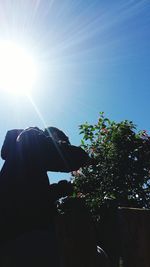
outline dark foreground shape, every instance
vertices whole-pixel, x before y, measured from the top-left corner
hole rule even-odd
[[[108,258],[105,252],[99,247],[97,248],[96,236],[94,226],[90,216],[86,209],[82,200],[78,199],[68,199],[67,204],[64,210],[64,214],[57,214],[54,218],[54,224],[50,226],[46,231],[42,230],[32,231],[21,235],[14,240],[10,241],[3,247],[1,261],[0,266],[5,267],[5,266],[10,267],[26,267],[41,266],[46,267],[50,266],[57,267],[104,267],[110,267]]]
[[[59,261],[58,248],[56,242],[56,236],[54,235],[53,228],[52,229],[46,230],[34,230],[21,235],[17,238],[8,242],[2,247],[1,251],[0,266],[3,267],[32,267],[36,266],[47,267],[51,266],[55,267],[59,267]]]
[[[59,265],[62,251],[59,251],[58,247],[61,240],[59,235],[57,235],[58,231],[57,225],[53,215],[53,202],[58,198],[65,195],[66,193],[70,194],[71,190],[70,185],[63,183],[59,183],[58,185],[50,186],[47,174],[47,171],[56,171],[69,172],[77,169],[86,164],[90,164],[90,158],[80,147],[72,146],[64,134],[54,127],[51,135],[50,128],[44,132],[35,127],[25,130],[12,130],[7,133],[1,153],[2,157],[5,161],[0,174],[0,251],[1,255],[0,262],[0,266],[4,267],[31,266],[54,266],[68,267],[65,264]],[[92,262],[86,266],[94,267],[100,266]],[[84,255],[88,252],[82,246],[81,250]],[[94,252],[97,262],[97,255],[96,248],[94,245]],[[83,244],[87,241],[82,240]],[[61,222],[58,227],[61,228]],[[71,264],[69,267],[74,267]],[[80,264],[77,266],[84,266]]]
[[[47,174],[47,171],[58,171],[69,172],[77,169],[85,164],[89,159],[88,155],[79,147],[73,146],[65,142],[57,141],[53,138],[44,134],[44,132],[35,127],[33,128],[29,128],[25,130],[14,130],[8,131],[1,152],[2,157],[5,161],[0,174],[0,214],[1,218],[0,225],[1,223],[0,231],[2,231],[0,235],[1,242],[16,237],[22,233],[35,229],[44,229],[48,226],[51,219],[51,215],[50,204],[51,204],[49,182]]]

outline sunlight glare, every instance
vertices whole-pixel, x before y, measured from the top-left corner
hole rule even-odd
[[[16,44],[12,42],[0,42],[0,89],[3,90],[10,92],[8,93],[18,94],[16,95],[23,94],[27,94],[31,92],[35,83],[37,75],[37,67],[32,57],[29,53],[21,47]]]

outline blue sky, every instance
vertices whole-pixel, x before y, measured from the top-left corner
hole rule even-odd
[[[42,0],[10,1],[6,0],[0,3],[0,40],[10,40],[17,43],[22,46],[26,47],[35,58],[39,69],[38,78],[31,94],[32,104],[26,96],[17,96],[1,90],[0,105],[0,119],[1,123],[0,140],[0,146],[2,145],[4,137],[8,129],[19,128],[25,128],[29,126],[38,126],[44,129],[44,125],[50,125],[58,127],[65,131],[73,144],[79,145],[81,137],[79,136],[78,125],[86,121],[93,123],[97,121],[99,111],[104,111],[107,116],[112,119],[118,121],[126,119],[132,120],[137,124],[139,129],[146,129],[150,132],[150,124],[149,120],[150,112],[150,107],[149,103],[150,95],[150,0],[116,0],[112,1],[106,0]],[[57,178],[68,177],[68,174],[50,174],[52,182]]]

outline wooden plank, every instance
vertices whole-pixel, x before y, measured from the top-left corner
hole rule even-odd
[[[120,208],[118,214],[119,214],[120,234],[121,246],[122,250],[123,264],[124,267],[150,267],[150,210],[139,209],[129,208]]]

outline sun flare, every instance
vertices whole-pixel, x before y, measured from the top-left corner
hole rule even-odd
[[[35,83],[37,75],[37,68],[32,56],[24,49],[18,45],[12,42],[0,42],[0,89],[3,90],[19,95],[20,94],[27,94],[31,92]]]

